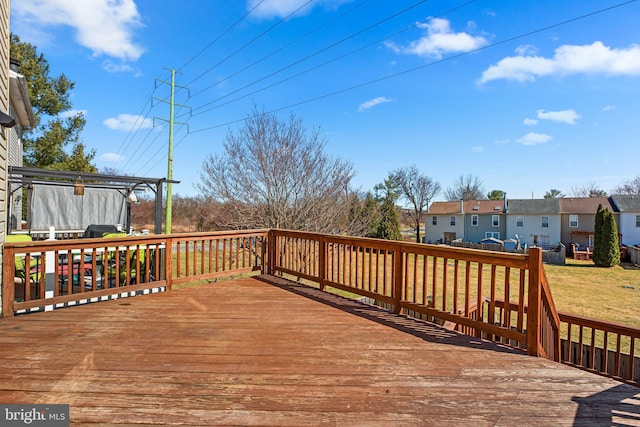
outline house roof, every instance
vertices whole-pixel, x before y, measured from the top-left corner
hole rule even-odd
[[[29,128],[34,126],[35,122],[35,118],[29,96],[27,83],[25,77],[25,76],[9,69],[10,85],[10,100],[14,108],[17,118],[23,127]]]
[[[507,213],[510,214],[532,215],[549,214],[561,214],[559,199],[511,199],[507,201]]]
[[[455,202],[433,202],[430,206],[428,214],[436,215],[441,214],[461,214],[460,203],[461,202],[457,201]]]
[[[500,214],[504,213],[504,200],[475,200],[464,202],[464,212],[467,214]]]
[[[561,213],[572,214],[595,214],[599,205],[614,212],[615,210],[610,201],[609,198],[603,197],[594,197],[592,198],[589,197],[585,198],[562,198],[558,199],[560,203],[560,209]]]
[[[613,203],[616,207],[619,212],[636,212],[640,213],[640,196],[636,195],[612,195],[611,198]]]

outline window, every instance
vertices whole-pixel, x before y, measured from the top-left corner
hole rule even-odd
[[[438,221],[437,222],[438,217],[436,216],[432,216],[432,225],[435,225],[433,226],[437,225]]]
[[[485,232],[485,238],[493,238],[500,239],[500,232]]]
[[[450,224],[451,226],[455,226],[456,224],[456,218],[455,216],[451,216],[450,219]]]
[[[495,227],[499,227],[500,223],[500,219],[499,215],[492,215],[492,226]]]
[[[640,228],[640,215],[636,215],[636,227]]]
[[[471,218],[471,225],[474,226],[478,226],[478,215],[472,215]]]
[[[522,216],[518,216],[516,219],[516,226],[519,227],[523,227],[524,219],[524,217]]]
[[[549,217],[547,216],[543,216],[541,217],[542,223],[543,224],[541,224],[543,228],[548,228],[549,226]]]
[[[578,226],[578,215],[569,215],[569,227],[572,228],[577,228]]]

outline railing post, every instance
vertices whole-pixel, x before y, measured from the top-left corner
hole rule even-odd
[[[165,240],[165,274],[166,286],[168,292],[172,290],[173,266],[172,261],[173,260],[172,249],[173,247],[172,242],[172,238],[168,235]]]
[[[3,252],[2,304],[2,317],[5,318],[14,317],[14,312],[15,286],[14,282],[15,270],[15,248],[4,247]],[[26,280],[29,281],[29,275],[26,275]],[[29,289],[27,284],[27,289]]]
[[[533,247],[529,249],[528,260],[529,260],[528,295],[527,328],[527,351],[530,356],[540,356],[539,350],[541,343],[541,288],[542,264],[542,248]]]
[[[394,249],[393,258],[393,292],[393,310],[395,314],[399,314],[401,310],[402,288],[403,272],[402,249],[401,245],[397,245]]]
[[[325,291],[326,272],[327,258],[327,253],[326,249],[327,247],[327,243],[324,237],[325,236],[321,236],[319,240],[319,267],[318,265],[319,271],[318,273],[319,277],[319,287],[321,291]]]
[[[274,274],[275,261],[276,255],[276,244],[275,239],[276,241],[275,233],[273,229],[269,229],[268,233],[267,242],[268,253],[267,260],[267,274],[272,275]]]

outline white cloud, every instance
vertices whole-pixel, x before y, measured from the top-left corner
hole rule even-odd
[[[380,104],[385,103],[391,102],[392,100],[388,98],[384,97],[378,97],[360,104],[357,111],[362,112],[366,110],[374,107]]]
[[[538,124],[538,120],[529,118],[525,118],[523,121],[523,124],[529,126],[533,126]]]
[[[153,127],[153,122],[151,119],[142,117],[138,115],[124,114],[120,114],[115,118],[109,118],[103,121],[103,124],[110,129],[115,130],[129,131],[135,128],[138,129],[148,129]]]
[[[321,0],[313,2],[314,4],[305,5],[309,0],[247,0],[247,10],[252,10],[254,7],[259,6],[251,13],[255,16],[264,18],[277,17],[285,17],[302,7],[302,9],[297,13],[301,15],[307,13],[316,5],[329,9],[334,9],[345,3],[349,3],[354,0]]]
[[[68,26],[75,29],[78,43],[92,50],[95,56],[105,55],[123,60],[137,60],[143,52],[143,48],[133,42],[133,33],[135,29],[141,26],[141,17],[133,0],[36,0],[26,1],[15,1],[12,5],[12,18],[22,21],[20,25],[25,27],[25,21],[31,25],[48,26]]]
[[[115,63],[111,61],[103,61],[102,68],[106,71],[113,74],[118,73],[132,73],[137,76],[141,74],[139,70],[126,63]]]
[[[610,111],[615,109],[615,107],[610,105],[608,105],[603,108],[603,111]]]
[[[63,112],[58,115],[60,119],[61,118],[64,119],[75,116],[78,114],[81,114],[85,116],[88,114],[88,110],[69,110]]]
[[[519,45],[515,50],[516,54],[520,56],[530,55],[534,55],[537,54],[537,49],[535,46],[531,45]]]
[[[409,43],[409,45],[404,47],[389,43],[386,45],[398,53],[411,54],[431,57],[441,59],[445,53],[456,53],[472,51],[481,47],[487,45],[488,41],[483,36],[473,36],[465,32],[460,32],[456,33],[452,31],[448,20],[440,18],[433,18],[427,22],[418,24],[418,27],[426,30],[427,34],[419,39]]]
[[[121,162],[125,160],[125,157],[119,154],[115,153],[105,153],[100,156],[99,159],[100,160],[104,162]]]
[[[540,56],[522,55],[504,58],[484,71],[478,82],[482,84],[494,80],[502,79],[513,80],[521,82],[534,81],[538,78],[548,76],[565,76],[577,74],[600,74],[612,76],[640,76],[640,45],[633,44],[628,48],[619,49],[607,47],[600,40],[588,45],[563,45],[556,49],[553,58],[545,58]]]
[[[582,117],[572,109],[561,111],[552,111],[546,112],[542,109],[537,111],[537,116],[539,119],[555,121],[564,123],[569,124],[576,124],[577,119]]]
[[[484,146],[475,146],[471,147],[471,149],[473,152],[483,152],[484,150]]]
[[[517,142],[523,145],[528,146],[532,146],[546,143],[552,139],[552,137],[548,135],[544,134],[530,132],[518,139]]]
[[[494,144],[503,145],[509,144],[511,142],[510,139],[504,139],[500,140],[496,140],[493,142]]]

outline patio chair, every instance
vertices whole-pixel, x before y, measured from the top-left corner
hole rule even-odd
[[[116,270],[118,270],[118,276],[117,280],[120,285],[125,284],[128,276],[130,285],[142,282],[144,277],[138,278],[138,261],[139,261],[141,271],[145,271],[145,249],[129,250],[129,269],[127,272],[127,259],[125,250],[118,251],[118,259],[115,258],[116,250],[107,252],[107,276],[109,287],[116,286]],[[103,238],[111,238],[126,237],[127,233],[104,233]]]
[[[25,298],[27,292],[31,292],[31,286],[35,287],[35,295],[38,295],[40,282],[39,261],[36,257],[30,259],[29,273],[27,275],[26,262],[26,257],[16,254],[14,264],[15,268],[14,269],[15,299],[17,300]],[[10,234],[5,237],[5,242],[31,242],[33,241],[31,236],[26,234]],[[35,266],[36,271],[31,272]],[[28,281],[30,286],[26,286]]]

